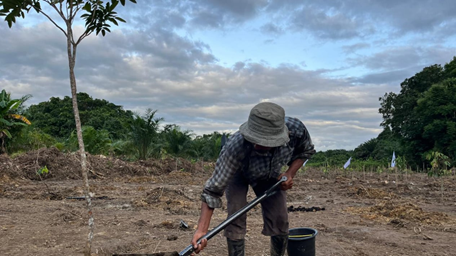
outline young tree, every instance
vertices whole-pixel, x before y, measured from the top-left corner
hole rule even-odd
[[[165,141],[165,145],[164,148],[168,154],[170,154],[176,157],[186,157],[191,150],[190,145],[192,140],[191,137],[192,133],[188,130],[182,131],[178,125],[166,125],[163,130],[162,134]]]
[[[137,149],[138,154],[138,158],[143,160],[147,158],[149,154],[151,147],[154,145],[152,144],[157,142],[158,136],[159,124],[165,119],[155,117],[157,110],[147,109],[144,116],[135,115],[134,119],[130,125],[130,133],[129,135],[134,147]]]
[[[87,201],[89,220],[89,237],[86,246],[85,255],[90,255],[91,251],[91,243],[93,236],[93,219],[91,207],[91,202],[90,191],[87,172],[86,155],[84,147],[81,125],[77,101],[77,92],[76,79],[74,71],[76,60],[77,47],[83,39],[95,32],[97,36],[100,32],[105,37],[106,32],[110,32],[110,24],[118,25],[118,22],[125,22],[122,18],[118,17],[115,9],[119,3],[124,7],[126,0],[112,0],[108,1],[94,0],[0,0],[0,16],[5,16],[5,20],[10,28],[16,22],[16,18],[20,17],[25,18],[25,14],[32,9],[38,13],[43,15],[59,29],[66,36],[69,68],[69,74],[73,108],[80,154],[82,175],[85,185],[85,194]],[[73,34],[73,25],[75,24],[76,16],[79,12],[84,12],[80,17],[85,23],[85,31],[78,37]],[[53,11],[57,12],[64,24],[62,28],[41,6],[42,3],[49,5]],[[134,4],[137,0],[128,0]]]

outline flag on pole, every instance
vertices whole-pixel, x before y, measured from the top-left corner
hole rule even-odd
[[[395,167],[395,162],[396,158],[394,150],[393,153],[391,164],[391,167]]]
[[[345,169],[350,165],[351,161],[351,156],[346,163],[344,165],[344,169]]]
[[[303,164],[303,168],[305,166],[309,159],[307,159]]]

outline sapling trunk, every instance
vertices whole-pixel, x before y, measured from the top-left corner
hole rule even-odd
[[[73,34],[71,20],[66,20],[67,30],[67,49],[69,65],[69,71],[72,100],[77,136],[79,147],[80,158],[81,168],[81,172],[84,184],[84,192],[87,204],[88,217],[89,233],[84,254],[89,256],[91,253],[91,248],[93,236],[94,225],[94,221],[92,211],[91,197],[90,192],[90,188],[88,178],[87,160],[85,150],[82,133],[82,128],[80,119],[78,106],[77,99],[77,88],[75,75],[74,71],[76,59],[77,45],[72,42]]]

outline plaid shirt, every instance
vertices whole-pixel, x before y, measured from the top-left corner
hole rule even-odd
[[[266,153],[253,150],[253,144],[246,141],[238,131],[230,137],[227,143],[223,148],[217,161],[215,169],[212,176],[206,183],[203,192],[201,196],[201,200],[207,203],[210,208],[220,208],[222,205],[221,197],[234,174],[239,171],[243,171],[246,178],[251,186],[255,186],[259,181],[272,178],[276,178],[280,175],[282,167],[287,164],[289,165],[297,159],[309,160],[315,152],[310,136],[305,126],[298,118],[286,117],[285,119],[289,132],[290,141],[286,144]]]

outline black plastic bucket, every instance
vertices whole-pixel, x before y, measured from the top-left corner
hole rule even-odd
[[[287,251],[288,249],[288,256],[315,256],[315,238],[319,232],[317,230],[310,228],[294,228],[289,230],[288,246]]]

